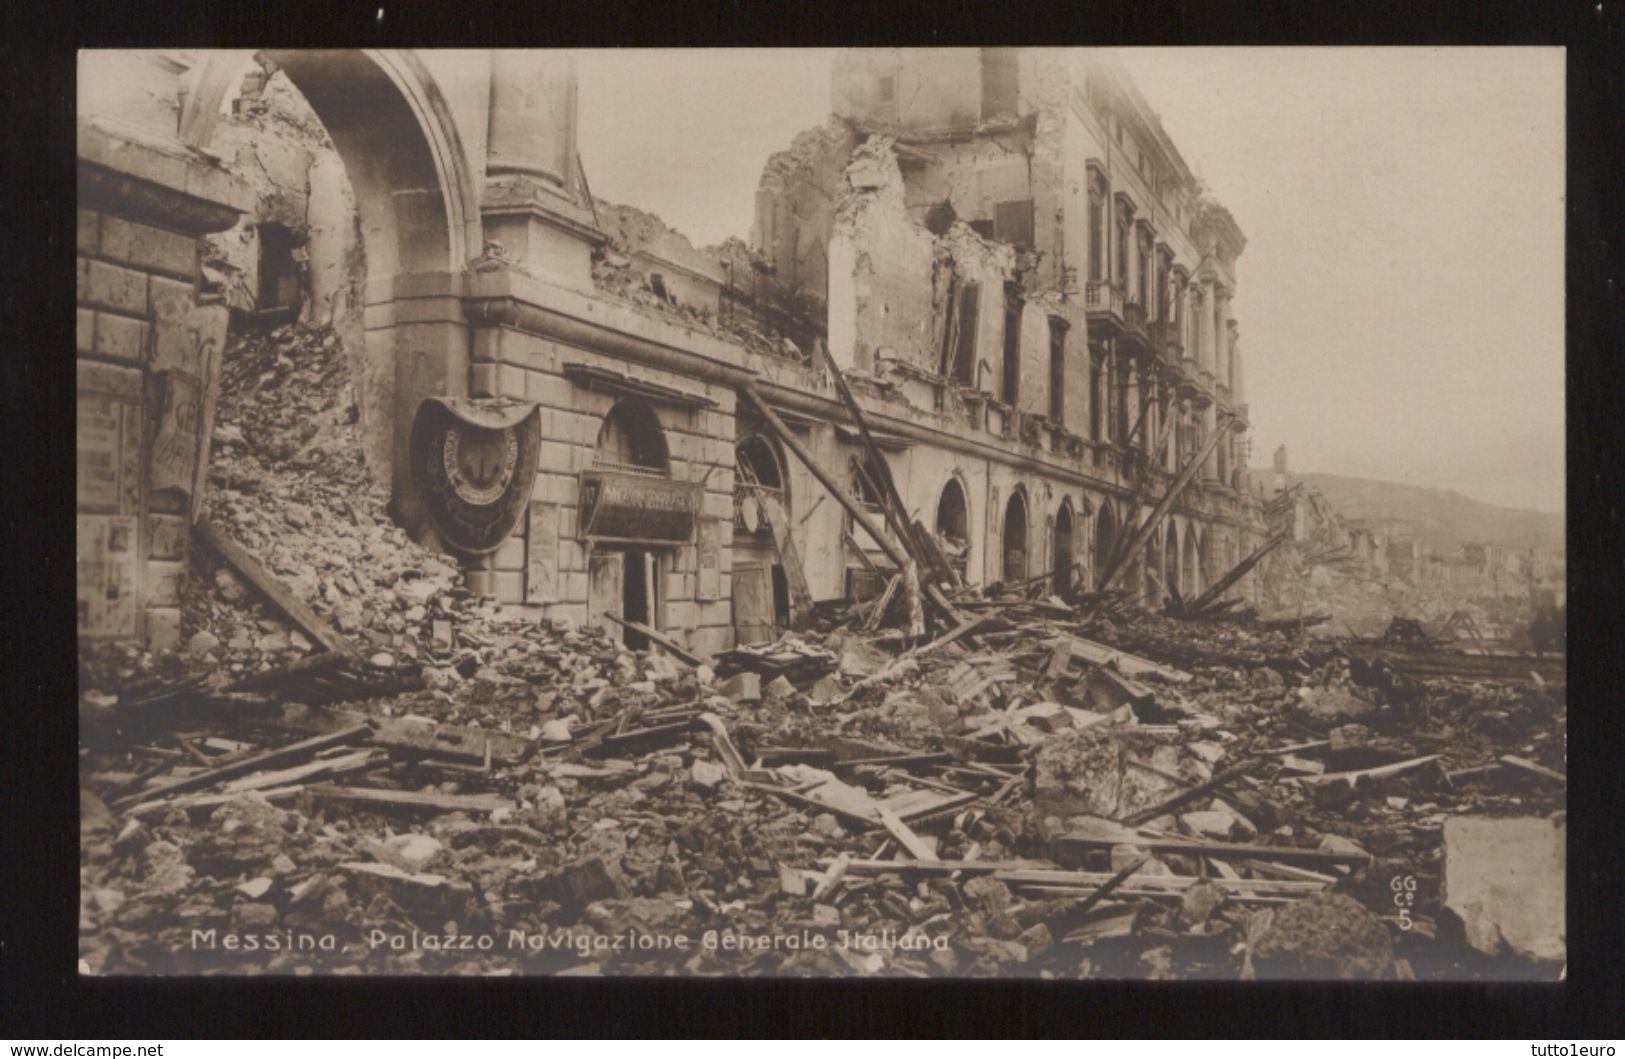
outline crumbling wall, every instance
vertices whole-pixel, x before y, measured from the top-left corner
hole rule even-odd
[[[204,262],[204,284],[223,298],[239,328],[272,306],[263,304],[261,276],[265,225],[276,225],[291,238],[299,285],[297,320],[334,329],[343,344],[356,390],[363,454],[368,468],[380,483],[391,477],[394,362],[367,353],[363,321],[366,264],[355,197],[344,165],[320,120],[285,74],[248,67],[240,94],[227,102],[231,109],[216,125],[210,146],[250,192],[252,207],[234,228],[208,238]]]
[[[930,279],[935,253],[932,235],[908,216],[904,201],[904,185],[889,138],[874,138],[855,149],[837,191],[834,231],[830,241],[830,279],[829,338],[831,352],[842,369],[873,370],[876,351],[883,349],[925,371],[937,370],[932,330],[934,311]]]
[[[883,49],[844,49],[835,58],[832,74],[832,109],[837,115],[871,128],[924,129],[973,125],[981,120],[981,52],[975,48],[887,48]],[[887,98],[885,80],[890,79],[892,93]]]
[[[829,270],[829,243],[835,220],[836,191],[858,139],[847,124],[832,118],[825,124],[798,134],[789,148],[771,155],[764,166],[758,188],[751,245],[770,268],[773,279],[785,289],[806,298],[821,307],[826,301]]]

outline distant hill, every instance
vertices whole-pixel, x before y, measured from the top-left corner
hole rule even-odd
[[[1564,515],[1490,505],[1449,490],[1323,473],[1293,474],[1293,478],[1319,490],[1346,519],[1395,519],[1405,521],[1436,552],[1450,552],[1465,543],[1484,542],[1515,549],[1553,550],[1564,547]]]

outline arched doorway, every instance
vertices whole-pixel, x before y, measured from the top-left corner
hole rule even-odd
[[[1164,575],[1165,585],[1171,593],[1176,593],[1183,599],[1186,594],[1181,574],[1181,541],[1177,522],[1170,522],[1167,531],[1164,559]]]
[[[776,638],[778,629],[791,624],[790,581],[781,557],[779,533],[788,538],[790,501],[784,460],[775,442],[762,434],[751,434],[736,443],[733,540],[733,569],[736,632],[743,643]],[[794,547],[787,538],[782,546]]]
[[[1153,530],[1144,552],[1141,564],[1143,573],[1144,591],[1144,598],[1149,605],[1155,608],[1160,606],[1165,593],[1161,580],[1163,569],[1163,530],[1159,528]]]
[[[1027,508],[1024,490],[1018,488],[1012,492],[1006,507],[1002,537],[1003,553],[1002,578],[1006,583],[1024,580],[1028,575],[1028,525]]]
[[[1195,597],[1200,591],[1201,585],[1199,556],[1201,544],[1200,531],[1194,526],[1188,530],[1184,552],[1184,591],[1188,596]]]
[[[605,611],[622,619],[658,629],[662,602],[661,586],[671,549],[626,542],[593,540],[589,560],[588,623],[600,624]],[[592,468],[612,474],[665,479],[669,477],[669,455],[661,426],[651,407],[641,401],[630,399],[620,401],[608,411],[598,433]],[[630,649],[646,649],[649,643],[647,636],[618,624],[612,629]]]
[[[466,393],[470,334],[466,322],[448,318],[396,323],[394,277],[411,274],[424,291],[434,286],[429,277],[444,277],[448,292],[482,242],[478,182],[445,91],[419,53],[400,49],[275,49],[266,51],[222,50],[202,52],[200,65],[185,75],[185,94],[180,103],[179,135],[190,147],[209,149],[226,100],[255,66],[285,75],[310,107],[333,142],[353,194],[367,276],[358,288],[362,321],[356,395],[369,463],[389,482],[398,513],[410,530],[427,521],[409,470],[409,440],[413,416],[423,396]],[[399,333],[411,333],[411,371],[396,371]]]
[[[935,518],[935,530],[951,563],[962,578],[966,575],[970,550],[969,528],[970,524],[969,507],[965,490],[958,477],[950,477],[940,495]]]
[[[1069,595],[1075,583],[1076,574],[1074,569],[1075,555],[1073,540],[1073,512],[1070,498],[1065,498],[1058,510],[1054,522],[1051,568],[1054,591],[1064,598]]]
[[[1106,575],[1116,543],[1117,535],[1116,518],[1110,505],[1103,503],[1095,520],[1094,564],[1097,589]]]

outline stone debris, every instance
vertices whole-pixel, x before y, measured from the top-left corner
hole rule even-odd
[[[206,515],[355,647],[353,656],[325,650],[219,557],[195,548],[175,651],[88,647],[83,659],[81,960],[91,973],[437,973],[1142,977],[1500,978],[1515,961],[1526,975],[1556,977],[1564,960],[1561,898],[1565,688],[1561,680],[1419,674],[1293,627],[1246,619],[1192,620],[1141,611],[1116,593],[1049,595],[1047,582],[951,588],[952,625],[935,599],[926,636],[909,635],[904,604],[878,616],[867,602],[818,603],[810,623],[775,642],[737,647],[691,665],[626,648],[615,633],[506,612],[469,587],[467,575],[396,528],[361,462],[340,344],[326,328],[293,325],[233,337],[211,459]]]

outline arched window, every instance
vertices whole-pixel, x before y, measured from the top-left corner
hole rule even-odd
[[[1169,589],[1176,591],[1183,597],[1188,596],[1182,571],[1183,552],[1182,542],[1177,523],[1170,523],[1165,556],[1165,581]]]
[[[945,485],[940,496],[936,514],[935,531],[941,539],[950,561],[963,578],[967,567],[970,548],[969,531],[970,524],[968,503],[963,485],[957,477],[951,477]]]
[[[1104,578],[1116,544],[1117,532],[1116,519],[1110,506],[1103,503],[1095,520],[1094,565],[1098,587],[1100,579]]]
[[[788,490],[781,457],[773,443],[762,435],[749,435],[737,443],[734,496],[734,528],[736,534],[770,536],[773,529],[762,511],[760,502],[768,498],[776,502],[787,515],[790,509]]]
[[[1163,570],[1163,531],[1159,529],[1153,531],[1146,547],[1142,564],[1143,568],[1144,596],[1148,603],[1154,607],[1159,606],[1165,593],[1160,583]]]
[[[1006,507],[1003,529],[1003,580],[1007,582],[1019,581],[1028,577],[1028,525],[1025,495],[1021,489],[1012,492]]]
[[[623,400],[615,405],[605,417],[596,443],[593,462],[595,468],[661,477],[670,477],[668,449],[658,419],[648,405],[636,400]]]
[[[1064,597],[1071,591],[1076,579],[1073,531],[1074,520],[1071,499],[1065,498],[1054,519],[1051,568],[1054,591]]]

